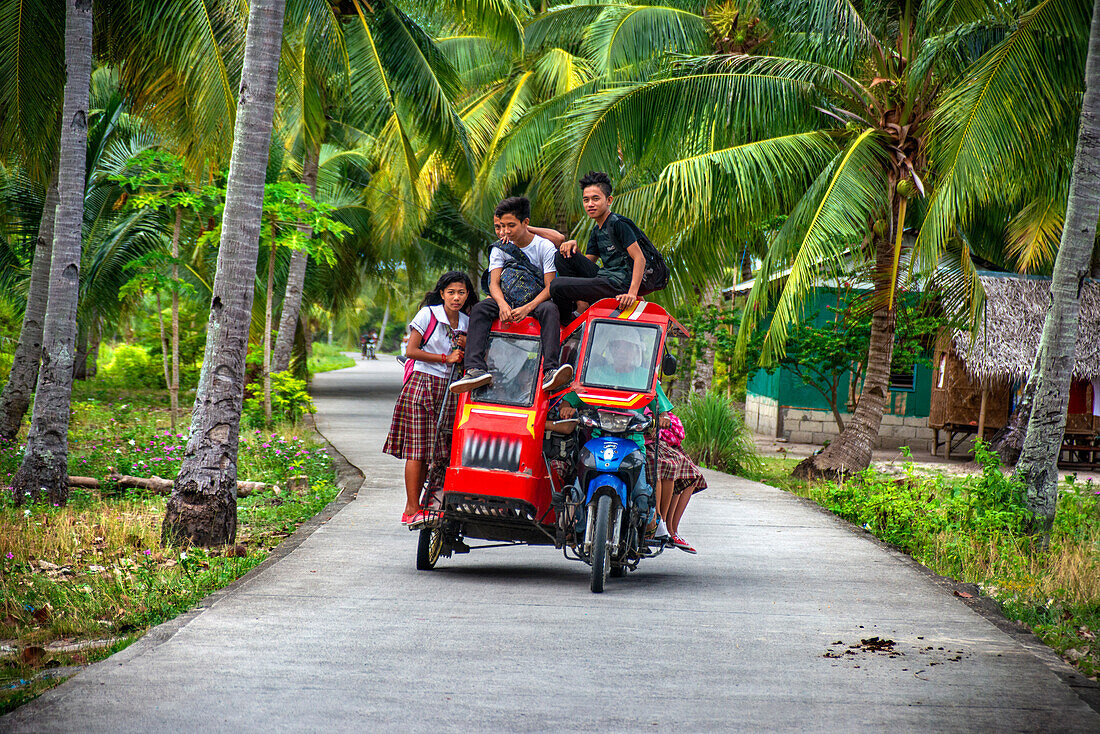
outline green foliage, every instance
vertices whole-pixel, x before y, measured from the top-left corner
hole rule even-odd
[[[21,320],[18,316],[13,305],[7,297],[0,297],[0,384],[5,383],[10,373],[16,348],[21,330]]]
[[[149,352],[141,347],[124,344],[114,348],[112,361],[103,368],[101,378],[109,384],[120,387],[163,387],[164,375],[161,362],[150,356]]]
[[[271,398],[273,419],[295,424],[305,415],[316,412],[312,399],[307,390],[306,381],[295,378],[289,371],[271,373]],[[265,426],[263,386],[256,384],[248,386],[253,390],[253,395],[244,399],[243,421],[251,427],[257,428]]]
[[[692,396],[686,404],[677,411],[686,431],[682,447],[694,460],[709,467],[736,474],[749,475],[760,469],[760,459],[752,440],[752,434],[745,425],[743,416],[736,408],[731,400],[721,393],[711,392],[701,396]]]
[[[0,495],[0,607],[0,635],[25,645],[41,645],[61,639],[89,640],[120,636],[125,640],[105,650],[47,654],[37,665],[26,665],[14,660],[0,671],[0,712],[49,686],[21,686],[45,668],[92,662],[119,650],[147,627],[170,619],[263,561],[268,551],[336,496],[335,471],[324,446],[309,435],[243,432],[239,445],[238,474],[242,479],[284,485],[288,476],[304,474],[310,479],[305,493],[262,491],[238,499],[238,541],[243,547],[243,558],[216,550],[162,546],[160,528],[166,499],[143,490],[119,489],[106,482],[101,490],[75,490],[64,509],[41,504],[14,508],[8,493]],[[130,475],[175,477],[184,451],[184,436],[163,429],[168,419],[161,390],[140,395],[157,398],[157,403],[112,402],[77,398],[70,428],[70,473],[104,480],[113,468]],[[19,464],[18,445],[0,443],[0,481]]]
[[[312,348],[312,354],[308,360],[308,371],[313,374],[355,366],[355,360],[343,354],[337,346],[324,343],[313,343]]]

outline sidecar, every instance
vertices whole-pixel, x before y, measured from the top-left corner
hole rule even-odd
[[[440,557],[482,548],[519,544],[555,546],[573,558],[601,564],[594,573],[621,575],[647,553],[639,536],[628,548],[628,533],[619,533],[607,523],[607,553],[593,552],[592,529],[585,526],[591,500],[586,483],[597,476],[580,463],[580,440],[564,440],[573,425],[548,420],[552,403],[572,390],[585,404],[581,419],[591,428],[611,429],[654,399],[660,364],[670,373],[676,360],[665,357],[665,343],[670,336],[686,336],[687,332],[657,304],[642,301],[622,310],[614,299],[603,299],[562,330],[561,362],[574,366],[574,382],[554,395],[544,394],[539,325],[532,317],[517,324],[494,323],[486,362],[495,379],[491,385],[459,396],[449,461],[440,486],[426,488],[424,503],[430,520],[420,531],[416,566],[422,570],[434,567]],[[626,344],[640,357],[629,374],[616,370],[614,350]],[[620,493],[619,509],[630,500]],[[471,547],[467,540],[489,541]],[[637,513],[631,520],[637,528]]]

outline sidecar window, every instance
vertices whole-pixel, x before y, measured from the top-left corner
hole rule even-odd
[[[661,334],[660,326],[620,321],[601,320],[594,323],[588,346],[582,381],[583,385],[635,392],[648,392],[653,382]]]
[[[472,398],[475,402],[492,403],[528,407],[533,406],[536,388],[539,378],[540,356],[540,342],[538,338],[494,332],[490,334],[490,343],[486,358],[488,370],[493,376],[493,384],[473,391]]]

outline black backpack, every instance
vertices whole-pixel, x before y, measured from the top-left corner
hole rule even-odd
[[[620,214],[615,214],[621,219],[630,225],[638,234],[638,243],[647,262],[638,296],[644,296],[663,289],[668,285],[669,277],[669,271],[663,257],[644,233],[632,220]],[[625,243],[615,243],[626,250]]]
[[[500,287],[506,301],[513,309],[531,302],[545,287],[545,281],[542,272],[532,263],[515,243],[496,241],[490,248],[490,253],[493,247],[501,249],[510,259],[505,261],[500,279]],[[490,271],[486,269],[481,276],[481,286],[483,293],[489,294]]]

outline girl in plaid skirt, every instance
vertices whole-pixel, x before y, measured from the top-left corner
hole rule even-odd
[[[390,429],[383,452],[405,460],[406,505],[401,522],[407,525],[421,524],[425,518],[420,505],[420,494],[429,470],[445,466],[449,458],[451,436],[457,399],[448,390],[453,370],[462,362],[469,311],[479,298],[470,279],[465,273],[454,271],[444,274],[425,298],[423,306],[410,322],[406,356],[415,363],[396,403]],[[445,411],[437,436],[436,425],[441,407]]]
[[[686,552],[693,554],[697,551],[678,534],[678,525],[692,495],[707,488],[706,481],[699,468],[680,447],[685,434],[679,418],[669,412],[669,426],[661,428],[656,454],[656,475],[659,483],[657,490],[660,516],[666,521],[667,529],[673,544]]]

